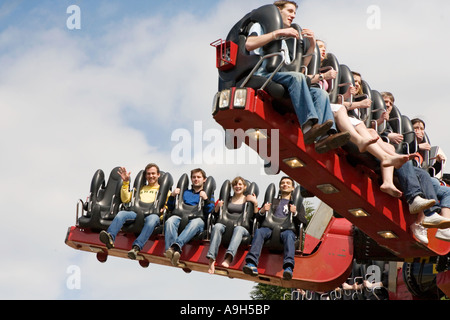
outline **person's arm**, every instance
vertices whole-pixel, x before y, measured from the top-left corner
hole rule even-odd
[[[132,193],[129,189],[129,181],[123,181],[123,182],[120,193],[122,203],[128,203],[130,202],[132,197]]]
[[[204,204],[203,211],[205,214],[209,214],[209,213],[213,212],[214,208],[215,208],[215,204],[214,195],[211,195],[211,198],[209,199],[204,200]]]
[[[170,195],[167,200],[167,202],[166,204],[169,211],[173,211],[175,208],[175,197],[180,193],[180,189],[178,188],[176,188]]]
[[[132,194],[129,189],[131,172],[127,172],[126,168],[124,167],[120,167],[117,172],[120,176],[123,182],[122,185],[120,193],[122,203],[129,203],[131,200]]]
[[[270,33],[262,34],[259,35],[251,32],[249,37],[247,38],[245,46],[247,51],[252,51],[262,47],[271,42],[278,39],[284,37],[288,38],[292,37],[299,38],[299,34],[297,30],[293,28],[287,28],[283,29],[279,29],[274,31]]]

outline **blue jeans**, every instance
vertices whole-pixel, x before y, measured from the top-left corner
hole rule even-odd
[[[411,161],[407,161],[401,168],[396,170],[397,175],[401,186],[401,188],[408,203],[412,202],[416,196],[421,196],[427,199],[434,199],[436,202],[436,204],[439,203],[436,193],[433,186],[432,180],[429,174],[424,170],[420,168],[413,166]],[[436,205],[424,211],[425,216],[429,216],[435,212],[440,212],[440,207]]]
[[[254,237],[250,249],[245,259],[246,263],[252,263],[257,266],[258,264],[260,255],[265,241],[271,238],[272,234],[272,229],[265,227],[256,229]],[[281,242],[284,244],[284,254],[283,269],[289,267],[294,268],[295,264],[295,258],[294,260],[295,252],[295,233],[291,230],[285,230],[280,233]]]
[[[160,217],[156,214],[151,214],[144,219],[144,225],[139,235],[133,243],[133,246],[137,245],[141,250],[149,238],[153,232],[156,227],[160,225]],[[135,220],[137,215],[134,211],[120,211],[116,216],[111,224],[108,229],[107,232],[111,234],[114,241],[117,234],[120,230],[125,222],[128,220]]]
[[[215,260],[218,252],[218,249],[221,243],[222,236],[226,229],[225,225],[220,223],[216,223],[212,228],[210,244],[208,252],[206,257]],[[237,226],[233,229],[233,233],[226,253],[230,254],[234,258],[238,248],[244,236],[249,236],[250,234],[247,229],[241,226]]]
[[[328,93],[321,89],[312,87],[308,88],[305,75],[298,72],[279,72],[274,75],[272,80],[282,85],[287,88],[293,105],[301,127],[303,127],[307,122],[312,121],[311,125],[317,123],[321,124],[328,120],[332,120],[333,122],[332,130],[336,132],[336,127],[334,121],[334,116],[331,109]],[[264,73],[263,76],[270,77],[271,74]]]
[[[165,223],[164,227],[165,231],[165,250],[168,250],[171,246],[175,244],[179,246],[180,252],[184,245],[188,242],[197,234],[203,231],[205,225],[204,221],[200,218],[195,218],[190,220],[179,236],[178,233],[178,229],[181,221],[181,217],[173,215]]]
[[[440,207],[450,208],[450,187],[444,186],[441,185],[438,179],[434,178],[432,178],[432,183],[438,199],[439,199],[440,203]]]

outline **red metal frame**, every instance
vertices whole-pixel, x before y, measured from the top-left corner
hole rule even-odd
[[[379,244],[396,255],[401,260],[413,259],[417,257],[426,257],[446,254],[450,252],[450,243],[437,240],[433,237],[433,230],[429,232],[430,241],[427,247],[414,239],[409,227],[417,217],[409,213],[408,207],[404,201],[392,197],[380,191],[375,174],[368,169],[361,166],[353,167],[347,162],[345,157],[346,153],[341,149],[334,150],[324,154],[318,154],[312,145],[305,146],[302,133],[295,115],[284,116],[273,110],[270,97],[264,92],[257,92],[251,88],[247,88],[247,104],[244,109],[233,109],[232,105],[227,109],[218,109],[212,117],[225,129],[266,129],[269,134],[273,130],[279,130],[279,160],[280,169],[295,180],[337,212],[359,228]],[[304,163],[305,167],[292,169],[281,160],[296,157]],[[339,193],[325,194],[316,187],[323,184],[331,184],[338,189]],[[363,209],[371,216],[365,217],[356,217],[348,211],[357,208]],[[385,239],[378,233],[382,231],[391,231],[398,237],[394,239]],[[236,88],[231,88],[232,94],[229,101],[233,101],[233,94]],[[270,152],[271,142],[266,143]],[[252,146],[247,139],[246,144]]]
[[[248,252],[249,246],[241,246],[229,268],[216,267],[216,274],[225,276],[292,288],[302,288],[306,290],[321,291],[333,290],[346,281],[351,270],[353,258],[352,225],[345,219],[332,218],[317,249],[312,254],[304,255],[298,251],[295,257],[295,266],[292,280],[282,280],[283,254],[270,252],[263,248],[258,268],[260,274],[257,278],[242,273],[245,257]],[[108,256],[114,256],[128,259],[127,254],[135,238],[134,234],[125,234],[121,232],[117,235],[114,249],[107,250],[104,244],[99,240],[99,233],[73,226],[68,230],[65,242],[68,246],[78,250],[97,253],[97,258],[102,262],[106,261]],[[209,260],[206,256],[209,248],[209,241],[204,240],[190,242],[184,246],[180,261],[186,265],[182,268],[187,272],[195,271],[208,272]],[[165,248],[163,235],[153,235],[139,254],[139,263],[145,268],[150,262],[173,267],[169,260],[164,257]],[[225,255],[226,247],[220,246],[216,261],[222,261]]]
[[[219,70],[224,71],[230,69],[236,65],[238,46],[234,42],[222,40],[223,39],[219,39],[209,44],[216,48],[216,66]]]

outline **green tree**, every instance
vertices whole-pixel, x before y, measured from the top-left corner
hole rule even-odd
[[[283,300],[285,294],[287,293],[291,294],[291,289],[282,287],[276,286],[260,283],[259,283],[254,286],[252,291],[250,292],[250,296],[252,300]]]

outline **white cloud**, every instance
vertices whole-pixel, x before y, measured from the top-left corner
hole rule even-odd
[[[210,117],[212,99],[217,89],[214,49],[208,44],[219,38],[225,38],[232,25],[250,10],[267,2],[226,0],[220,3],[209,15],[199,20],[191,14],[177,13],[167,21],[162,16],[119,19],[103,29],[105,33],[93,35],[84,30],[68,32],[63,22],[59,27],[22,28],[18,23],[0,32],[0,84],[1,134],[0,147],[3,152],[0,162],[2,169],[3,219],[0,245],[3,256],[7,257],[0,268],[1,299],[29,298],[168,299],[207,299],[248,298],[253,283],[193,272],[188,275],[177,269],[155,265],[145,269],[130,261],[112,258],[105,264],[98,263],[93,254],[75,251],[63,244],[67,227],[74,224],[76,200],[87,196],[90,180],[96,169],[103,169],[107,174],[116,165],[124,165],[136,175],[149,161],[161,164],[162,169],[171,172],[175,180],[195,166],[201,166],[217,179],[217,195],[222,182],[237,175],[243,175],[258,182],[261,189],[279,178],[264,177],[258,165],[212,164],[172,165],[170,133],[177,128],[192,130],[194,120],[202,120],[204,131],[210,128],[221,129]],[[366,27],[366,9],[370,2],[346,1],[346,5],[333,1],[302,1],[297,23],[311,28],[327,41],[330,49],[349,66],[360,69],[369,82],[378,90],[391,90],[396,96],[399,107],[412,115],[425,114],[431,138],[449,151],[450,146],[442,131],[449,114],[441,105],[447,100],[445,57],[450,48],[443,42],[449,21],[443,8],[449,6],[445,1],[415,2],[406,4],[380,1],[382,29],[370,31]],[[82,273],[81,290],[68,290],[65,284],[68,276],[67,267],[78,264]],[[133,115],[164,128],[164,132],[132,127],[129,122]],[[118,8],[112,8],[105,16],[117,17]],[[438,111],[443,114],[436,118],[430,114]],[[167,143],[167,148],[156,147]]]

